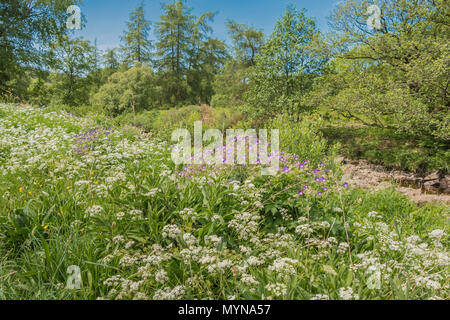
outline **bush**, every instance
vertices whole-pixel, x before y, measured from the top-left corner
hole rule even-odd
[[[335,152],[337,146],[332,146],[330,150],[326,140],[320,131],[323,124],[322,119],[312,119],[305,117],[299,121],[295,121],[287,115],[283,114],[269,122],[269,127],[272,129],[280,129],[280,150],[295,154],[301,159],[309,161],[316,165],[322,161],[327,155],[332,156]]]
[[[157,97],[157,90],[155,86],[153,70],[149,66],[137,64],[135,67],[125,71],[119,71],[110,76],[106,84],[102,86],[94,96],[94,104],[98,106],[102,106],[109,115],[116,116],[126,112],[131,112],[136,113],[150,108],[156,105]]]
[[[212,108],[208,106],[187,106],[179,108],[174,108],[166,110],[155,110],[138,113],[135,118],[132,113],[124,114],[116,118],[116,124],[130,124],[156,134],[161,138],[170,139],[173,130],[181,128],[186,128],[193,131],[195,121],[203,121],[203,129],[215,128],[224,130],[233,126],[240,120],[242,116],[240,112],[229,108]]]
[[[211,104],[212,107],[226,107],[230,104],[230,100],[229,97],[223,94],[217,94],[212,97]]]

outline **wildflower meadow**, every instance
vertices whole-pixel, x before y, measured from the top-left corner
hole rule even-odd
[[[175,142],[142,131],[133,126],[121,125],[104,116],[79,117],[64,111],[13,104],[0,104],[0,299],[62,299],[147,300],[186,299],[243,300],[263,299],[272,300],[449,299],[449,246],[448,229],[449,207],[443,204],[416,205],[393,188],[374,191],[358,189],[346,181],[339,162],[333,154],[321,154],[320,158],[283,150],[277,156],[281,166],[275,175],[261,175],[261,164],[245,165],[176,165],[170,156]]]

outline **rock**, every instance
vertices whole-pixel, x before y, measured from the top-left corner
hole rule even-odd
[[[428,182],[436,180],[439,180],[440,179],[440,175],[438,171],[436,171],[432,173],[424,178],[424,182]]]
[[[449,179],[447,177],[443,177],[445,178],[440,179],[439,184],[440,184],[439,188],[440,192],[445,193],[450,193]]]
[[[409,172],[389,170],[381,166],[371,165],[364,161],[355,162],[351,160],[347,160],[342,167],[344,172],[343,181],[348,183],[354,187],[358,187],[366,189],[377,190],[394,187],[402,193],[406,195],[415,202],[420,203],[426,203],[433,202],[450,204],[450,185],[449,181],[450,175],[444,176],[437,171],[424,178]]]

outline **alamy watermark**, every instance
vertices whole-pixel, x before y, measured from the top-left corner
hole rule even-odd
[[[367,26],[368,26],[370,30],[381,30],[381,18],[382,14],[381,9],[376,5],[370,5],[367,10],[367,15],[368,13],[369,17],[367,20]]]
[[[381,288],[381,271],[379,268],[375,267],[370,267],[367,271],[366,273],[368,276],[366,283],[367,287],[372,290],[380,290]]]
[[[66,27],[71,30],[80,30],[81,28],[81,10],[79,6],[75,5],[72,5],[68,7],[66,11],[69,16],[67,19],[66,23]]]
[[[271,130],[270,143],[268,141],[268,129],[262,129],[258,130],[254,129],[242,130],[244,129],[230,129],[226,130],[225,144],[224,143],[224,133],[218,129],[208,129],[203,134],[203,125],[201,121],[194,122],[194,128],[193,155],[192,152],[192,140],[191,133],[186,129],[177,129],[172,134],[172,141],[177,143],[172,150],[172,160],[177,165],[236,165],[259,165],[266,166],[261,169],[261,175],[276,175],[279,169],[280,156],[279,145],[279,129]],[[203,145],[204,143],[209,143],[204,149]]]
[[[81,271],[79,266],[74,265],[67,267],[67,273],[69,276],[67,279],[66,285],[66,289],[71,290],[75,289],[80,290],[81,288],[82,282]]]

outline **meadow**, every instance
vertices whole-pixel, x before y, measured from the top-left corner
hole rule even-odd
[[[289,139],[292,127],[285,125],[281,135],[282,141],[289,141],[280,156],[281,168],[276,176],[260,176],[260,166],[176,167],[171,160],[171,141],[128,125],[121,125],[106,116],[75,116],[64,111],[13,104],[0,104],[0,299],[156,299],[299,299],[312,300],[395,299],[449,299],[448,205],[440,204],[417,205],[393,189],[374,191],[358,189],[344,181],[333,148],[327,148],[308,122],[300,123],[302,135]],[[68,286],[71,266],[79,267],[82,281],[79,289]]]

